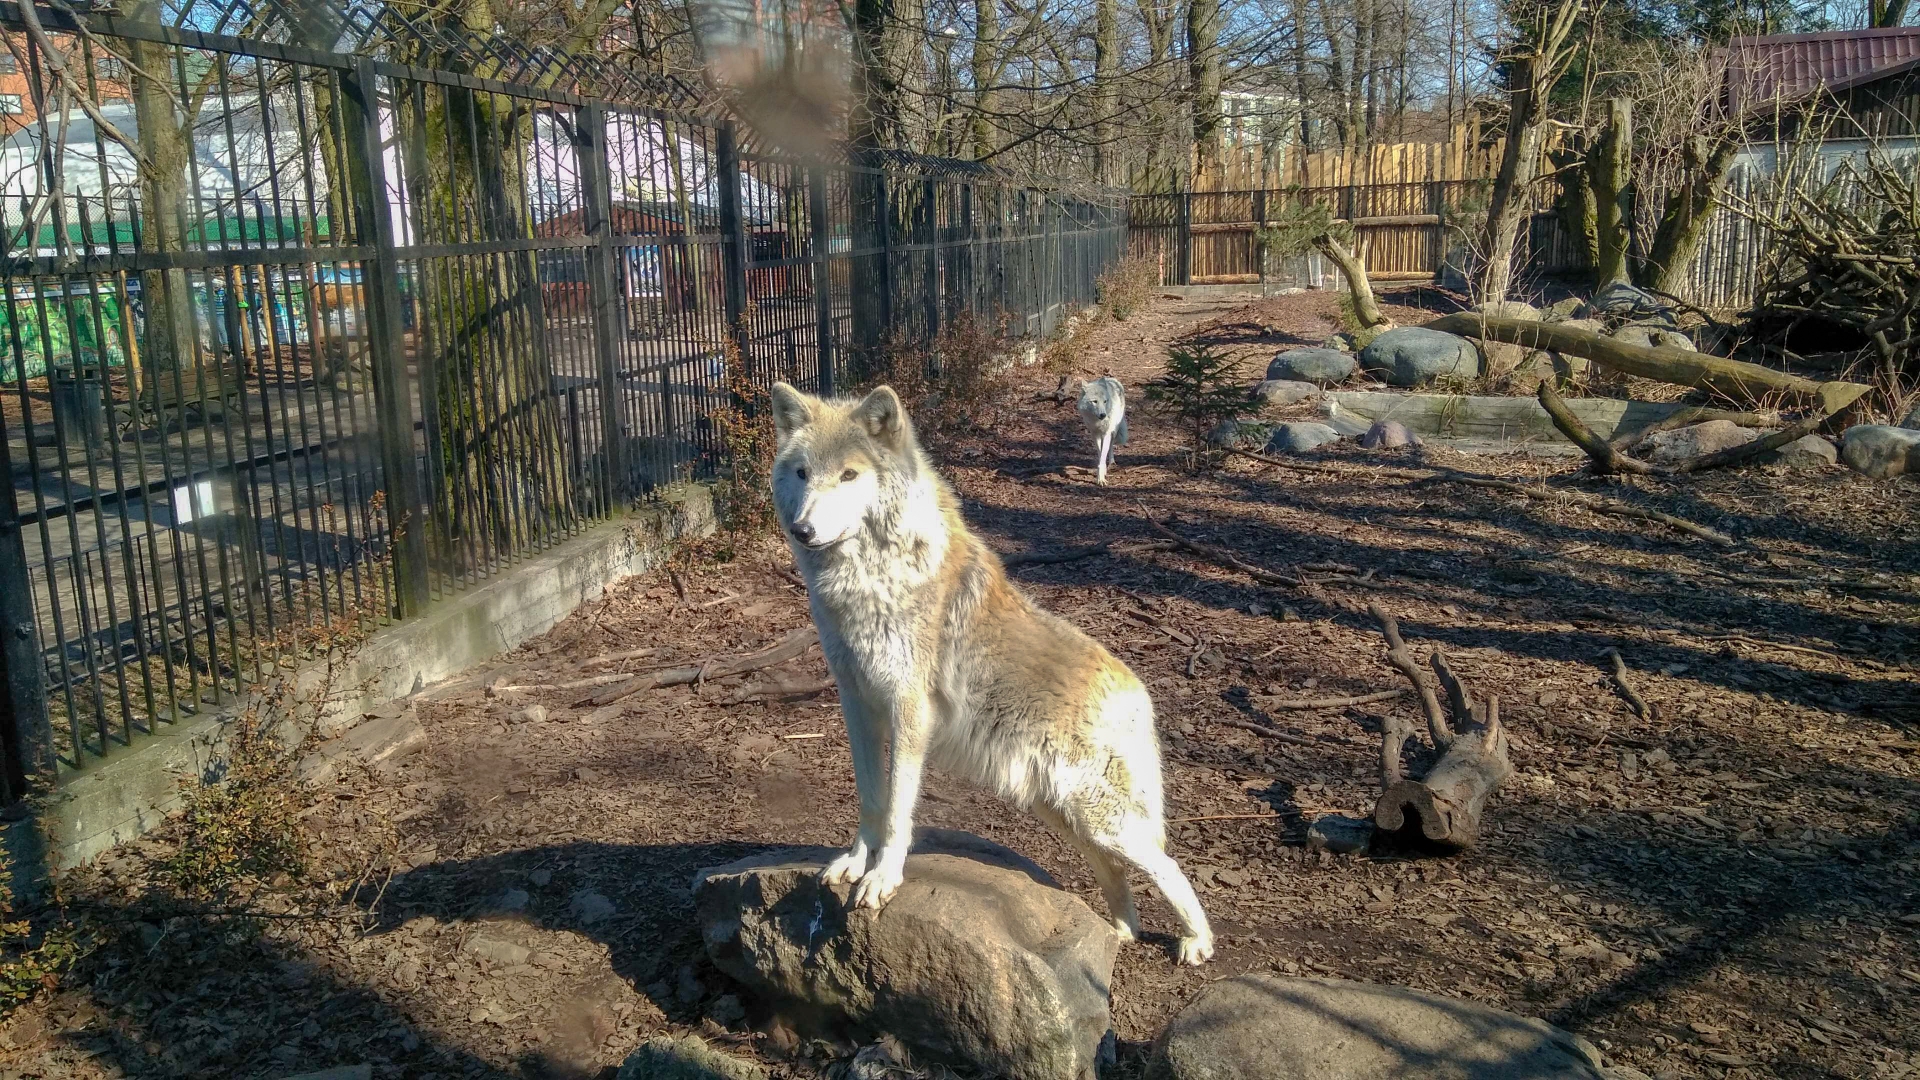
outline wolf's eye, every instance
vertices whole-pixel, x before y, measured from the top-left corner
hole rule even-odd
[[[850,482],[856,479],[858,475],[857,471],[853,469],[847,469],[842,474],[840,478],[841,482]]]
[[[800,467],[795,470],[796,477],[804,481],[808,478],[808,470],[804,467]]]

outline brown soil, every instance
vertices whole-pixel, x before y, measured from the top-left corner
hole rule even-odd
[[[1203,476],[1184,471],[1181,434],[1139,412],[1108,488],[1033,467],[1086,459],[1070,407],[1055,407],[1038,377],[996,430],[937,449],[975,527],[1006,553],[1148,536],[1139,508],[1264,567],[1335,561],[1371,575],[1366,583],[1274,589],[1175,551],[1016,569],[1037,600],[1107,644],[1149,683],[1163,718],[1172,851],[1198,884],[1221,940],[1218,958],[1200,971],[1172,964],[1169,910],[1146,897],[1147,941],[1123,950],[1113,980],[1122,1074],[1133,1075],[1155,1030],[1208,980],[1247,971],[1333,974],[1458,994],[1552,1020],[1653,1076],[1903,1077],[1920,1067],[1920,685],[1920,483],[1746,470],[1668,481],[1591,481],[1565,461],[1465,457],[1444,449],[1326,454],[1327,474],[1234,462]],[[594,1076],[651,1031],[706,1026],[727,983],[704,962],[687,886],[696,869],[777,845],[844,843],[855,819],[851,770],[833,695],[725,706],[723,685],[651,691],[599,710],[575,704],[596,687],[563,685],[618,671],[761,649],[808,618],[784,548],[761,541],[724,563],[699,558],[629,582],[499,663],[416,699],[431,745],[392,768],[319,785],[305,814],[315,875],[257,883],[230,903],[261,915],[245,921],[156,896],[146,869],[178,836],[168,830],[112,856],[75,893],[126,906],[122,933],[90,962],[92,977],[20,1010],[0,1033],[1,1075],[270,1077],[367,1060],[381,1077]],[[1481,847],[1456,857],[1333,857],[1304,847],[1305,820],[1372,808],[1381,709],[1415,710],[1411,698],[1345,710],[1269,711],[1275,698],[1354,694],[1399,686],[1365,603],[1391,607],[1417,654],[1443,644],[1475,689],[1500,695],[1518,772],[1495,799]],[[1331,298],[1309,293],[1243,306],[1174,301],[1092,332],[1084,374],[1113,371],[1137,394],[1175,338],[1211,335],[1257,356],[1333,329]],[[1368,465],[1423,461],[1601,491],[1733,533],[1732,552],[1654,526],[1452,485],[1377,478]],[[1047,830],[964,785],[931,778],[919,822],[980,833],[1032,856],[1099,909],[1091,875]],[[1600,655],[1618,646],[1656,716],[1641,721],[1610,688]],[[818,1069],[744,1033],[721,1037],[791,1073]],[[1251,719],[1310,740],[1288,745],[1220,722]],[[825,674],[817,651],[772,673],[795,681]]]

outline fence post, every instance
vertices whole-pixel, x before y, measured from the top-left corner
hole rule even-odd
[[[620,400],[616,329],[626,327],[621,308],[624,291],[616,274],[608,157],[606,108],[600,104],[588,104],[578,111],[576,152],[583,189],[585,233],[592,242],[585,253],[590,308],[592,312],[601,408],[604,474],[596,480],[601,487],[599,504],[609,509],[629,497],[630,464],[626,459],[626,441],[620,418]]]
[[[813,287],[815,302],[818,364],[818,388],[821,396],[831,396],[834,392],[832,287],[830,258],[831,224],[828,215],[827,178],[824,166],[814,165],[808,168],[808,210],[813,258]]]
[[[375,398],[375,409],[390,526],[394,533],[395,594],[400,618],[416,614],[426,607],[429,581],[427,527],[412,436],[414,428],[403,340],[403,325],[395,235],[388,198],[375,76],[371,60],[362,58],[341,77],[347,109],[344,148],[351,177],[358,243],[374,250],[361,264]],[[422,387],[424,395],[434,393],[433,387]]]
[[[1177,215],[1177,283],[1181,285],[1191,285],[1192,261],[1192,219],[1191,192],[1183,192],[1178,196]]]
[[[742,181],[735,129],[732,121],[723,121],[718,130],[716,165],[718,172],[719,212],[723,243],[724,300],[728,331],[739,355],[739,360],[744,370],[752,370],[749,336],[745,318],[747,299],[747,269],[751,254],[748,237],[743,218]]]
[[[935,180],[927,179],[922,182],[922,211],[918,241],[922,245],[926,266],[924,289],[924,303],[927,339],[930,344],[938,340],[940,329],[939,251],[936,210],[937,188]],[[933,356],[935,375],[939,370],[941,359],[936,352]]]
[[[15,486],[9,482],[0,498],[0,515],[4,515],[4,527],[0,527],[0,676],[5,677],[4,700],[0,702],[0,802],[11,804],[25,795],[28,773],[38,773],[50,761],[48,698],[29,568],[20,525]],[[11,482],[14,472],[5,432],[0,430],[0,459]]]

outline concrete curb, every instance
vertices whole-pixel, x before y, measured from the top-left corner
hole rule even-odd
[[[318,718],[321,737],[342,733],[378,707],[404,699],[549,630],[582,605],[602,596],[610,585],[656,566],[682,537],[712,534],[715,522],[710,488],[693,484],[673,491],[659,504],[597,526],[466,591],[434,603],[421,617],[377,630],[354,656],[352,671],[333,677],[335,697]],[[73,775],[40,802],[34,818],[8,825],[3,845],[19,892],[53,868],[81,865],[115,845],[148,832],[181,804],[179,779],[217,768],[227,728],[242,706],[170,725],[96,767]],[[319,693],[328,680],[324,672],[310,667],[296,675],[297,692]]]

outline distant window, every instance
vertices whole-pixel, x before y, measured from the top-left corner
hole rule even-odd
[[[0,47],[0,74],[13,74],[18,72],[18,61],[10,50]]]
[[[25,113],[22,96],[18,94],[0,94],[0,115],[20,115]]]

